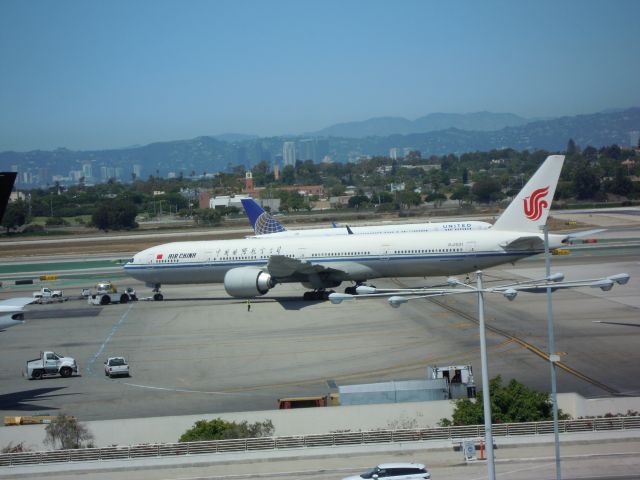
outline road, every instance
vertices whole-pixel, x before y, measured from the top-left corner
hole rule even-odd
[[[109,462],[101,464],[49,465],[41,467],[18,467],[13,470],[6,469],[0,473],[0,478],[22,478],[30,474],[35,478],[46,474],[48,480],[62,480],[77,472],[67,470],[73,467],[86,480],[108,480],[118,475],[131,480],[170,480],[272,478],[283,480],[334,480],[361,473],[374,465],[384,462],[414,462],[426,464],[434,480],[452,480],[456,479],[479,480],[487,478],[487,464],[479,461],[465,464],[461,454],[450,449],[428,450],[409,450],[402,452],[388,452],[352,453],[338,449],[332,452],[324,450],[313,456],[299,456],[295,452],[286,458],[257,458],[253,460],[231,459],[216,461],[212,456],[192,457],[177,464],[158,459],[133,462]],[[608,480],[640,479],[640,442],[636,440],[614,443],[592,440],[588,442],[562,445],[562,478],[569,480],[610,479]],[[516,448],[503,448],[496,450],[496,477],[501,480],[530,480],[555,479],[555,463],[552,444],[540,445],[522,445]]]

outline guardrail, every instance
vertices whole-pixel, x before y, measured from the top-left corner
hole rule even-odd
[[[0,454],[0,466],[11,466],[73,462],[100,461],[160,457],[268,450],[301,449],[306,448],[424,441],[435,440],[459,440],[484,436],[484,425],[421,429],[383,430],[295,436],[252,438],[181,443],[141,445],[83,449]],[[640,416],[633,417],[615,417],[559,421],[559,433],[567,433],[640,429]],[[493,437],[548,434],[553,432],[553,421],[504,424],[493,424]]]

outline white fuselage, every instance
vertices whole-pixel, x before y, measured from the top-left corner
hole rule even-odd
[[[450,222],[441,222],[406,224],[374,225],[370,226],[348,226],[353,235],[372,234],[411,233],[438,232],[453,232],[479,230],[485,230],[491,228],[492,224],[486,222],[476,221],[454,221]],[[289,230],[278,232],[256,235],[250,238],[279,238],[319,236],[349,235],[350,234],[346,226],[340,227],[313,229]]]
[[[153,284],[221,283],[229,270],[244,267],[256,267],[266,270],[270,256],[277,255],[336,269],[334,281],[361,281],[383,277],[404,277],[460,274],[518,260],[542,252],[540,241],[533,247],[507,248],[509,243],[522,237],[542,239],[542,235],[489,229],[476,231],[437,231],[427,234],[419,233],[354,235],[249,239],[214,241],[177,242],[155,246],[137,254],[124,267],[126,273],[134,278]],[[567,236],[550,234],[550,248],[557,248]],[[301,281],[294,278],[279,281]]]

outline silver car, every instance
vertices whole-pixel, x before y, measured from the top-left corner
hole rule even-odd
[[[410,463],[387,463],[379,465],[360,475],[347,477],[342,480],[376,479],[381,478],[388,479],[407,480],[430,479],[431,477],[424,464]]]

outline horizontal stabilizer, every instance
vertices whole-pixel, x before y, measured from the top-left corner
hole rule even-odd
[[[516,239],[500,245],[507,250],[536,250],[544,248],[544,241],[538,236],[523,236]]]
[[[574,232],[567,234],[569,240],[576,238],[582,238],[594,235],[598,233],[600,233],[607,230],[608,229],[593,229],[591,230],[584,231],[578,232]]]

